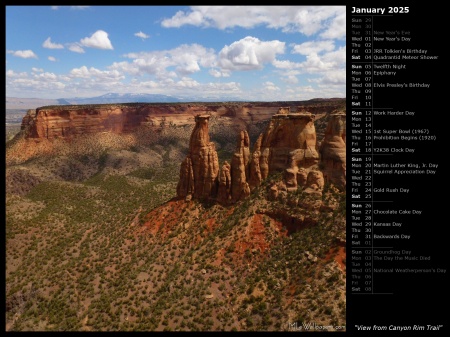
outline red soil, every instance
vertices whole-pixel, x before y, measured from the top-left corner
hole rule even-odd
[[[145,223],[138,230],[139,233],[145,232],[149,232],[155,236],[158,232],[162,238],[166,238],[171,231],[175,227],[180,224],[179,220],[183,211],[188,205],[182,200],[171,200],[165,204],[153,210],[145,216]]]
[[[341,246],[338,246],[336,252],[336,248],[332,248],[327,254],[325,258],[326,261],[330,260],[332,257],[337,262],[341,270],[345,272],[346,270],[346,266],[344,262],[342,262],[346,259],[346,255],[345,248]]]

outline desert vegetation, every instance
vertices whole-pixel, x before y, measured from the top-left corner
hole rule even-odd
[[[32,156],[25,161],[14,161],[14,154],[10,154],[6,175],[6,330],[21,331],[252,331],[264,330],[277,331],[289,330],[289,323],[313,323],[329,326],[345,325],[345,194],[326,184],[322,197],[323,208],[305,207],[314,203],[300,189],[284,198],[268,202],[268,192],[271,182],[280,178],[280,174],[272,175],[246,199],[228,207],[209,201],[175,199],[181,159],[186,155],[191,128],[171,126],[158,136],[143,129],[136,134],[120,136],[105,134],[95,138],[91,135],[68,144],[58,140],[44,145],[48,147],[47,154]],[[212,141],[216,143],[221,163],[230,158],[235,146],[236,134],[224,131],[211,120]],[[252,144],[265,124],[250,127]],[[13,144],[7,142],[7,151],[15,150]]]

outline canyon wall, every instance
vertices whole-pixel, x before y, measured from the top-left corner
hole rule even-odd
[[[280,102],[241,102],[237,103],[227,102],[217,102],[212,103],[146,103],[106,104],[47,106],[29,110],[22,122],[22,128],[26,138],[31,138],[35,140],[43,139],[70,138],[78,135],[109,132],[114,133],[125,133],[132,132],[142,125],[158,130],[168,126],[178,126],[191,125],[195,123],[194,116],[199,115],[208,115],[219,118],[224,125],[241,129],[245,129],[249,124],[270,119],[272,115],[277,114]],[[299,104],[313,112],[328,113],[345,105],[345,99],[331,99],[327,100],[315,100],[296,102],[289,102],[289,104]]]

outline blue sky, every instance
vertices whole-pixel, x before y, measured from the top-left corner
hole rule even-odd
[[[256,100],[302,100],[314,98],[345,97],[345,18],[345,6],[112,6],[6,6],[6,97],[52,98],[91,97],[111,93],[141,93],[170,95],[184,99],[205,98]]]

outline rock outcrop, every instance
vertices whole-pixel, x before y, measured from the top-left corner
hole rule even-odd
[[[217,195],[217,181],[219,170],[218,158],[214,143],[210,141],[208,129],[208,123],[211,115],[198,115],[194,118],[196,123],[190,139],[189,148],[189,153],[183,162],[180,169],[180,179],[177,188],[177,194],[181,197],[201,199],[208,199]]]
[[[230,202],[231,198],[231,165],[226,161],[225,161],[220,171],[219,177],[217,201],[223,204],[226,204]]]
[[[180,197],[207,199],[212,198],[223,204],[234,203],[249,196],[252,190],[258,187],[272,173],[281,172],[283,179],[272,183],[268,190],[270,199],[285,198],[288,193],[299,189],[319,201],[326,181],[333,183],[339,187],[345,187],[345,113],[333,113],[325,134],[325,138],[320,147],[320,158],[317,150],[316,133],[314,123],[315,115],[298,109],[296,113],[291,113],[289,108],[280,108],[272,118],[265,132],[259,136],[254,146],[254,151],[250,154],[250,143],[247,131],[241,131],[238,136],[236,150],[230,163],[224,162],[219,174],[217,154],[214,145],[209,139],[208,128],[209,115],[199,115],[195,118],[196,124],[191,136],[188,156],[181,165],[179,182],[177,192]],[[323,173],[319,168],[319,159],[324,169]]]
[[[22,124],[22,129],[28,129],[27,138],[42,139],[65,138],[87,133],[106,132],[112,132],[119,133],[132,131],[137,127],[144,125],[159,128],[165,125],[182,125],[191,124],[192,117],[198,114],[209,114],[214,117],[221,117],[232,124],[242,128],[251,123],[270,119],[273,114],[277,113],[281,114],[289,112],[289,107],[279,108],[279,102],[263,102],[259,103],[135,103],[113,104],[69,105],[58,105],[41,107],[34,110],[30,110],[24,118]],[[302,104],[301,108],[316,113],[328,112],[345,105],[345,99],[330,99],[328,100],[317,100],[289,102],[297,105]]]
[[[302,168],[308,168],[318,163],[319,155],[316,150],[316,135],[314,123],[314,115],[307,112],[300,112],[292,113],[286,108],[280,108],[279,113],[273,116],[268,127],[262,137],[260,145],[255,146],[255,151],[250,168],[250,187],[253,188],[259,185],[261,180],[266,179],[269,174],[279,171],[285,173],[285,179],[288,190],[293,190],[297,189],[298,181],[302,181],[302,171],[298,172]]]
[[[133,103],[113,104],[63,105],[45,106],[29,111],[22,121],[22,130],[26,131],[25,137],[35,140],[62,138],[71,138],[79,135],[108,132],[115,133],[130,133],[143,126],[158,130],[168,126],[179,126],[192,125],[193,117],[198,114],[221,118],[221,122],[227,126],[236,128],[240,131],[253,123],[270,119],[273,114],[277,113],[280,102],[242,103],[205,103]],[[323,112],[345,105],[345,99],[331,99],[329,100],[315,100],[296,102],[289,102],[309,106],[315,110]]]
[[[346,183],[346,115],[342,112],[332,114],[329,122],[325,131],[325,136],[322,142],[319,150],[321,159],[320,160],[320,165],[323,172],[325,181],[332,183],[341,190],[345,189]]]
[[[249,164],[249,178],[248,183],[251,190],[252,190],[260,185],[262,181],[262,177],[260,164],[261,150],[261,146],[263,134],[260,134],[260,135],[256,141],[254,148],[253,154],[251,156],[251,160]]]
[[[97,105],[75,106],[60,106],[44,107],[36,109],[33,114],[33,110],[29,112],[22,122],[22,129],[27,131],[26,137],[36,139],[70,138],[75,136],[96,133],[108,132],[117,134],[133,132],[138,128],[142,126],[148,127],[158,130],[170,125],[182,125],[191,124],[192,117],[198,114],[203,114],[212,111],[214,107],[199,105],[195,105],[133,104],[113,104]]]
[[[249,138],[247,131],[241,131],[238,137],[236,151],[233,156],[231,164],[231,200],[235,202],[236,201],[244,198],[250,194],[250,189],[247,181],[249,174],[250,151],[249,147],[250,143]]]
[[[181,164],[180,173],[180,178],[177,187],[177,192],[178,196],[185,197],[188,199],[191,199],[194,192],[194,177],[191,158],[189,154]]]
[[[250,140],[247,131],[241,131],[237,140],[236,150],[232,158],[231,165],[226,161],[224,163],[220,172],[218,194],[217,200],[223,204],[232,203],[242,199],[250,195],[250,188],[248,182],[250,163]]]

